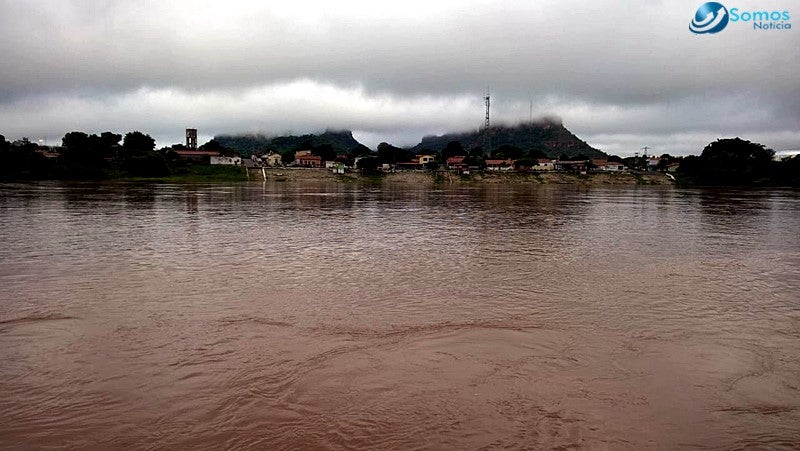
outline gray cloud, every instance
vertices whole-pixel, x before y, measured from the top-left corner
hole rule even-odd
[[[662,142],[676,153],[697,152],[707,142],[723,135],[762,136],[765,144],[777,148],[800,148],[800,94],[795,74],[800,72],[800,47],[793,31],[755,31],[743,24],[731,25],[719,35],[697,36],[688,31],[688,21],[699,3],[686,1],[617,4],[613,2],[423,2],[414,0],[386,7],[378,2],[288,2],[279,6],[253,2],[137,2],[131,1],[13,2],[0,0],[0,53],[5,67],[0,73],[0,130],[3,134],[57,137],[70,130],[144,130],[159,138],[159,145],[179,141],[184,126],[196,126],[209,135],[228,132],[302,133],[327,128],[352,128],[371,145],[383,140],[412,145],[425,134],[474,128],[482,122],[481,94],[490,84],[496,120],[511,122],[528,118],[532,100],[535,115],[558,114],[569,128],[591,144],[612,152],[631,153],[640,145]],[[785,0],[769,7],[792,10],[793,3]]]

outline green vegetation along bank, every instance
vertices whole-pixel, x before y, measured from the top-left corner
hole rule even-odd
[[[380,175],[364,175],[353,173],[339,175],[320,169],[279,168],[265,169],[266,181],[281,182],[325,181],[349,183],[370,183],[403,184],[425,186],[441,184],[571,184],[592,186],[615,185],[669,185],[673,183],[665,174],[659,173],[640,174],[631,172],[609,173],[573,174],[558,172],[524,173],[478,172],[470,174],[459,174],[448,172],[410,171],[397,172]],[[249,178],[255,181],[264,180],[261,170],[251,170]]]

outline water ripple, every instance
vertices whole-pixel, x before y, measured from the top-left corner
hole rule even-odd
[[[0,448],[387,449],[677,449],[795,448],[800,414],[800,235],[800,196],[793,190],[752,191],[661,187],[483,186],[407,187],[325,183],[266,183],[215,185],[48,183],[0,185],[0,323]]]

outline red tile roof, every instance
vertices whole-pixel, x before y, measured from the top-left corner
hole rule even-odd
[[[194,156],[218,156],[220,155],[218,151],[200,150],[174,150],[174,152],[180,156],[187,156],[185,157]]]
[[[513,165],[513,160],[509,159],[505,159],[503,160],[486,160],[486,164],[489,165],[495,166],[502,165]]]

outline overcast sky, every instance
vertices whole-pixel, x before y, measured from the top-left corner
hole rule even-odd
[[[566,127],[593,146],[610,153],[630,156],[645,144],[658,153],[697,154],[708,143],[720,137],[740,136],[781,151],[800,147],[800,3],[789,0],[722,1],[729,9],[790,11],[793,30],[753,30],[752,23],[732,22],[719,34],[695,35],[687,28],[702,0],[620,2],[602,1],[399,1],[255,1],[74,1],[0,0],[0,133],[13,140],[23,136],[56,144],[68,130],[93,132],[141,130],[157,139],[159,146],[182,142],[185,127],[198,127],[201,142],[223,133],[302,134],[330,129],[351,129],[359,140],[372,148],[383,140],[398,145],[415,145],[425,135],[479,128],[484,120],[483,94],[490,86],[493,121],[515,123],[533,116],[558,116]]]

